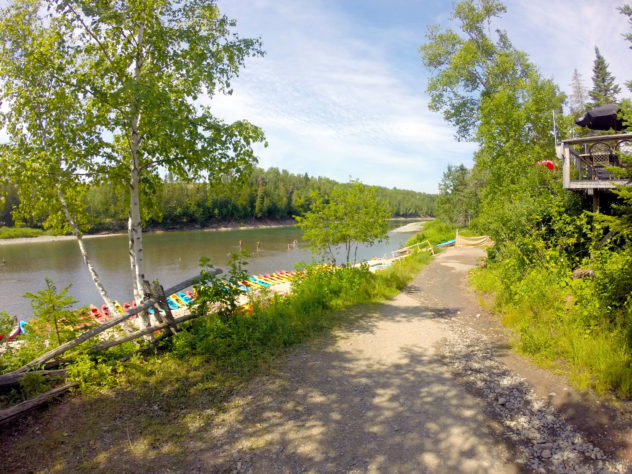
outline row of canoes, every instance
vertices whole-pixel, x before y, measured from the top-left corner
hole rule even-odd
[[[297,272],[279,271],[271,274],[266,274],[252,275],[245,281],[241,281],[240,290],[247,292],[265,287],[270,287],[290,282]],[[99,324],[103,324],[111,319],[112,315],[107,305],[103,304],[100,308],[94,305],[90,305],[89,312],[83,312],[78,316],[79,322],[74,325],[75,329],[84,329]],[[186,308],[195,298],[195,292],[189,290],[172,294],[167,297],[167,302],[171,310]],[[26,334],[28,331],[28,322],[23,320],[18,321],[17,317],[14,317],[15,325],[12,331],[7,334],[0,334],[0,343],[11,341],[21,334]],[[114,301],[113,303],[117,311],[121,314],[138,305],[135,301],[131,303],[125,301],[122,305],[118,301]],[[149,308],[149,312],[153,314],[154,310]],[[131,318],[137,318],[136,314]]]

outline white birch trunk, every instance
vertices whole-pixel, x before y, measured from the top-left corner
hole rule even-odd
[[[130,211],[128,223],[128,229],[130,260],[134,287],[134,297],[138,303],[144,298],[143,280],[145,279],[144,270],[143,254],[142,233],[142,225],[140,213],[139,180],[139,173],[137,159],[132,158],[130,182]]]
[[[72,229],[73,234],[76,238],[82,258],[90,273],[93,281],[104,302],[107,306],[113,315],[118,315],[118,311],[116,309],[105,288],[102,283],[100,278],[96,270],[90,260],[82,238],[82,234],[74,218],[69,210],[61,189],[58,189],[58,196],[65,216]]]
[[[129,253],[134,289],[134,297],[137,302],[143,301],[144,293],[144,287],[143,282],[145,278],[144,271],[142,234],[142,223],[140,211],[140,191],[139,187],[140,177],[139,151],[142,138],[139,132],[141,113],[135,101],[132,106],[130,126],[130,176],[129,180],[130,202],[130,209],[128,223]],[[135,77],[138,78],[142,72],[143,62],[142,50],[144,29],[141,24],[138,33],[137,43],[139,48],[135,63]]]

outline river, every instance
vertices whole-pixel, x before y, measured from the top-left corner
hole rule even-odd
[[[144,234],[144,248],[147,278],[159,279],[165,288],[198,274],[200,258],[207,257],[213,265],[222,268],[227,264],[229,252],[239,252],[239,241],[250,254],[247,269],[249,273],[265,273],[281,270],[293,270],[296,263],[301,261],[312,262],[312,255],[307,242],[302,240],[302,231],[295,227],[280,227],[223,231],[176,231]],[[36,292],[45,288],[45,277],[52,279],[59,291],[72,284],[68,294],[77,300],[77,306],[102,303],[73,239],[64,241],[16,243],[0,246],[0,261],[4,262],[0,267],[0,309],[26,320],[32,316],[31,300],[23,297],[26,292]],[[131,282],[126,235],[114,235],[84,240],[93,262],[111,296],[122,302],[131,300]],[[391,232],[387,242],[370,247],[362,246],[358,249],[358,260],[384,255],[404,245],[414,232]],[[403,221],[389,221],[391,230],[403,225]],[[337,259],[342,262],[345,258],[340,254]],[[261,245],[257,253],[257,241]]]

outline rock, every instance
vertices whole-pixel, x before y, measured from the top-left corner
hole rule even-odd
[[[584,269],[578,268],[573,271],[572,275],[572,279],[574,280],[579,279],[585,279],[594,278],[595,275],[593,270],[591,269]]]
[[[551,458],[552,454],[550,450],[546,449],[541,452],[541,456],[544,460],[545,459]]]
[[[502,397],[501,396],[498,400],[498,404],[501,405],[505,405],[506,403],[506,399]]]

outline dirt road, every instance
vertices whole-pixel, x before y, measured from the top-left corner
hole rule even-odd
[[[368,314],[360,322],[326,339],[294,351],[276,374],[256,380],[232,402],[231,408],[217,419],[211,429],[204,429],[188,447],[191,461],[185,470],[251,472],[516,472],[524,471],[557,472],[625,472],[625,467],[606,458],[606,454],[565,423],[532,391],[529,385],[495,358],[491,341],[465,322],[469,319],[480,320],[480,310],[466,284],[467,272],[484,253],[474,249],[449,249],[422,271],[408,289],[387,303],[361,309]]]

